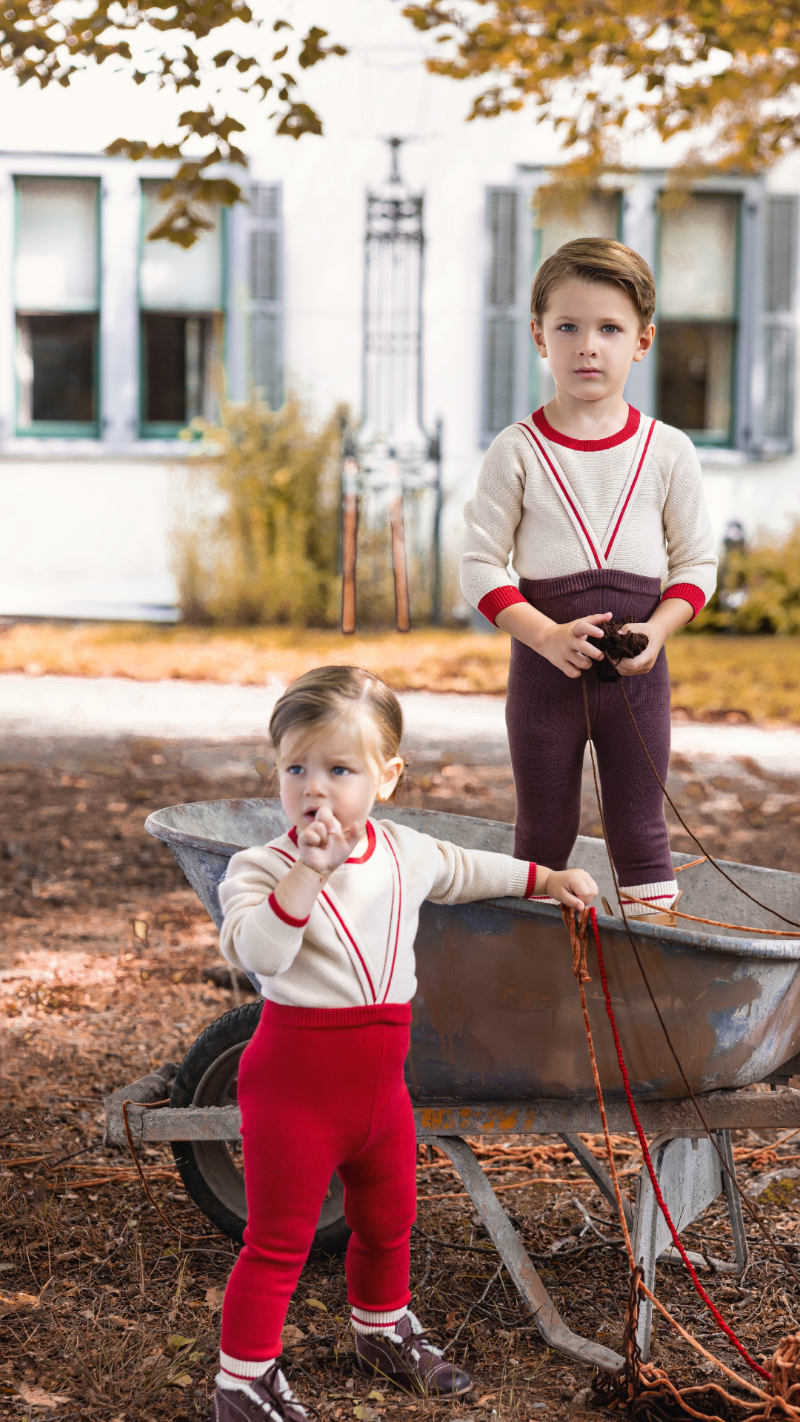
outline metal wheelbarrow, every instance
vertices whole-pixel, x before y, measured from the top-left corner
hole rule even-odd
[[[577,1133],[599,1131],[600,1124],[568,942],[558,908],[511,898],[457,906],[423,905],[416,944],[418,984],[406,1071],[420,1141],[435,1143],[449,1156],[547,1344],[579,1360],[614,1372],[623,1365],[619,1354],[575,1334],[560,1316],[465,1137],[554,1133],[563,1140],[603,1194],[613,1203],[611,1179]],[[699,1121],[656,1020],[621,919],[598,915],[612,997],[635,1096],[663,1192],[678,1229],[685,1229],[724,1190],[732,1228],[735,1259],[714,1265],[738,1274],[746,1265],[747,1249],[730,1145],[730,1128],[800,1126],[800,1093],[787,1085],[800,1062],[800,940],[759,937],[725,929],[709,933],[637,923],[634,931],[646,972],[693,1090],[704,1093],[704,1111],[726,1161],[726,1170]],[[247,1221],[236,1090],[239,1059],[259,1020],[261,998],[224,1014],[201,1033],[172,1079],[166,1069],[107,1098],[108,1139],[125,1144],[120,1104],[126,1099],[134,1142],[170,1141],[186,1191],[219,1228],[238,1240]],[[217,889],[233,853],[285,833],[288,823],[278,800],[225,800],[167,807],[148,816],[146,830],[166,842],[216,925],[222,923]],[[467,847],[512,852],[513,826],[475,818],[382,806],[372,812]],[[770,928],[775,923],[705,864],[687,871],[681,908],[735,923],[745,904],[749,923]],[[586,993],[611,1131],[632,1130],[596,973]],[[669,1235],[659,1215],[649,1179],[641,1178],[632,1215],[634,1246],[650,1287]],[[735,881],[791,918],[800,919],[800,875],[726,862]],[[348,1237],[341,1184],[334,1174],[314,1241],[323,1250],[340,1250]],[[580,837],[572,859],[593,874],[605,896],[613,902],[613,886],[603,840]],[[640,1312],[639,1341],[645,1358],[649,1352],[650,1307]],[[170,1107],[149,1112],[144,1104],[163,1097],[171,1083]],[[676,868],[691,857],[674,853]]]

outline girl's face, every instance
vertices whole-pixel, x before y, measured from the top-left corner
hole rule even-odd
[[[279,772],[280,796],[284,810],[299,832],[312,822],[320,808],[329,808],[345,831],[355,824],[363,825],[376,799],[388,799],[395,787],[403,767],[402,758],[396,757],[378,766],[366,755],[363,739],[351,725],[340,723],[323,731],[309,743],[307,727],[285,733],[281,744]]]
[[[539,354],[548,360],[556,385],[569,396],[586,401],[601,400],[623,389],[632,363],[641,361],[652,344],[656,328],[651,324],[642,329],[637,311],[626,293],[608,282],[591,283],[573,279],[562,283],[554,289],[541,322],[531,321],[532,335]]]

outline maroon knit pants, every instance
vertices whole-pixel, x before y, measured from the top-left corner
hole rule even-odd
[[[238,1081],[248,1218],[242,1249],[229,1279],[223,1306],[221,1347],[224,1354],[246,1362],[275,1358],[281,1351],[280,1336],[288,1304],[308,1255],[330,1178],[336,1169],[345,1187],[345,1215],[352,1230],[346,1260],[349,1299],[352,1306],[370,1311],[390,1311],[409,1303],[409,1239],[416,1211],[416,1138],[412,1107],[402,1072],[409,1045],[410,1003],[340,1009],[301,1009],[266,1002],[254,1037],[243,1053]]]
[[[565,869],[577,836],[580,820],[582,773],[587,734],[581,681],[588,693],[592,738],[596,751],[610,847],[621,886],[627,887],[671,880],[674,876],[661,792],[631,724],[618,683],[601,683],[592,670],[573,680],[527,646],[513,639],[506,706],[506,719],[517,800],[514,857]],[[614,618],[629,617],[638,622],[646,622],[660,601],[660,580],[611,569],[591,571],[548,580],[520,580],[520,590],[531,605],[560,624],[591,614],[612,611]],[[625,690],[643,738],[664,784],[668,772],[670,741],[670,683],[664,648],[649,673],[625,679]]]

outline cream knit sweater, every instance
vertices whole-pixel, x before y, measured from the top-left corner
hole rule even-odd
[[[467,600],[493,621],[502,608],[522,599],[507,569],[510,555],[518,578],[549,579],[584,571],[592,565],[536,448],[535,434],[544,435],[600,543],[606,544],[612,518],[640,442],[640,413],[631,407],[626,427],[612,438],[595,441],[574,441],[551,429],[540,410],[527,420],[506,428],[494,440],[485,457],[475,496],[465,508],[466,529],[461,564],[461,588]],[[646,459],[608,559],[609,567],[662,580],[665,596],[682,596],[698,611],[715,589],[717,561],[710,523],[703,497],[701,472],[695,448],[685,433],[656,421]]]
[[[292,919],[280,908],[272,891],[298,857],[294,829],[263,847],[248,848],[233,856],[218,891],[224,917],[220,940],[221,952],[230,963],[257,975],[262,994],[274,1002],[291,1006],[332,1008],[410,1002],[416,990],[414,947],[420,906],[426,898],[443,905],[490,898],[531,896],[537,867],[502,854],[462,848],[387,820],[367,822],[368,848],[362,856],[349,859],[328,878],[307,921]]]

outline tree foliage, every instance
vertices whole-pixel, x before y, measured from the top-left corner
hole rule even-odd
[[[306,70],[329,56],[347,52],[339,44],[324,45],[328,32],[315,26],[296,39],[291,23],[278,17],[272,24],[276,47],[266,64],[252,53],[253,32],[266,23],[242,0],[130,0],[7,0],[0,12],[0,67],[12,73],[20,84],[35,82],[43,89],[54,83],[66,87],[91,66],[111,63],[124,69],[137,85],[151,84],[178,92],[201,89],[214,92],[215,103],[180,114],[178,142],[151,145],[139,140],[119,138],[107,151],[137,160],[148,157],[176,160],[180,167],[162,192],[171,205],[165,218],[150,236],[164,238],[189,247],[208,223],[202,209],[206,203],[232,203],[242,196],[240,186],[230,178],[213,174],[218,165],[247,167],[247,158],[231,137],[245,131],[245,125],[228,113],[217,113],[215,105],[223,73],[241,75],[240,91],[268,102],[277,133],[299,139],[304,133],[321,134],[322,126],[317,112],[299,97],[297,81],[288,64]],[[236,48],[220,48],[219,30],[231,26],[224,40],[233,40]]]
[[[431,33],[442,47],[442,56],[428,61],[430,71],[457,79],[484,80],[469,117],[489,117],[528,106],[537,120],[554,123],[577,175],[618,164],[623,132],[650,132],[665,140],[680,133],[702,136],[704,163],[750,171],[762,170],[797,145],[800,135],[800,0],[625,0],[553,0],[545,6],[540,0],[425,0],[405,6],[404,13],[420,31]],[[697,152],[691,152],[686,164],[700,165]]]

